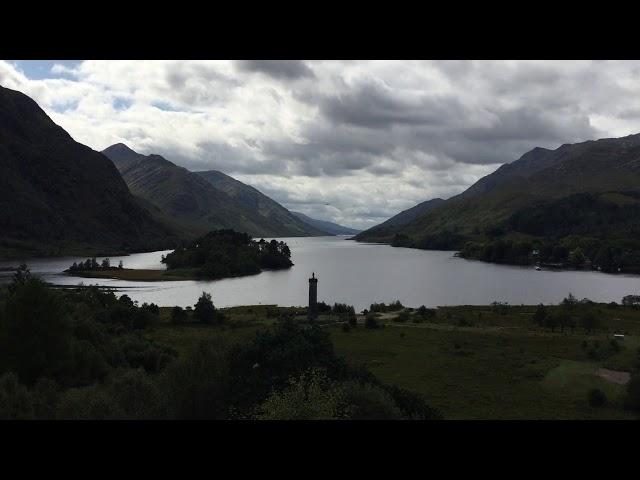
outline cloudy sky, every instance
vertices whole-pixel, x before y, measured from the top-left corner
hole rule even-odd
[[[99,151],[119,141],[144,154],[155,153],[191,170],[217,169],[249,183],[289,208],[316,217],[359,228],[368,228],[419,202],[436,197],[447,198],[458,193],[505,162],[513,161],[535,146],[555,148],[561,144],[640,132],[640,63],[588,61],[58,61],[9,61],[0,61],[0,85],[25,92],[78,141]]]

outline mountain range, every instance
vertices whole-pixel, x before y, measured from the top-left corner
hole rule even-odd
[[[255,237],[309,236],[326,235],[326,233],[301,221],[286,209],[257,190],[215,170],[203,172],[192,172],[171,162],[159,155],[141,155],[120,142],[102,151],[116,166],[132,193],[153,207],[153,213],[159,221],[172,226],[190,237],[202,235],[212,230],[224,228],[247,233]]]
[[[539,238],[560,240],[570,234],[598,238],[629,238],[639,225],[634,206],[640,206],[637,193],[640,189],[640,134],[619,138],[610,138],[573,144],[566,144],[554,150],[535,148],[512,163],[506,164],[481,179],[462,193],[446,200],[404,224],[400,223],[385,229],[378,226],[361,233],[355,239],[363,241],[377,241],[418,248],[460,250],[469,242],[483,243],[492,242],[499,238],[533,240]],[[574,228],[568,228],[574,217],[585,220]],[[538,220],[524,222],[525,216]]]
[[[0,255],[7,257],[31,255],[51,255],[76,252],[86,254],[104,251],[126,251],[166,247],[177,239],[171,230],[153,218],[130,192],[115,166],[107,157],[76,141],[64,130],[53,122],[33,100],[22,93],[0,86]]]

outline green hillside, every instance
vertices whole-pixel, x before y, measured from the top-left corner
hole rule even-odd
[[[160,220],[180,230],[186,236],[192,238],[216,229],[234,229],[254,236],[273,237],[318,235],[322,234],[312,227],[298,221],[285,209],[266,197],[253,204],[242,199],[239,195],[228,193],[225,189],[217,188],[201,174],[195,173],[178,166],[158,155],[141,155],[122,144],[116,144],[104,150],[104,154],[112,160],[133,194],[154,207],[153,214]],[[260,202],[267,204],[267,208],[261,208]],[[250,187],[237,182],[248,190]],[[236,182],[228,176],[229,181]]]

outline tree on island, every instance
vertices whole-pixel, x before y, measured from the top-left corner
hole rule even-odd
[[[291,253],[285,242],[273,240],[267,242],[263,239],[256,241],[245,233],[239,233],[232,230],[217,230],[209,233],[184,246],[177,249],[165,256],[161,261],[167,265],[168,270],[177,269],[193,269],[196,275],[213,279],[254,274],[258,273],[263,269],[282,269],[291,267],[293,264],[290,259]]]

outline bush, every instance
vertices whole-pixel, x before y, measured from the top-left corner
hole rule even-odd
[[[0,376],[0,420],[13,419],[30,419],[34,418],[34,413],[30,394],[26,386],[20,383],[17,376],[14,373],[10,372]]]
[[[611,339],[610,344],[611,350],[614,352],[619,352],[621,348],[617,340],[615,339]]]
[[[349,326],[352,328],[356,328],[357,326],[357,317],[355,315],[349,316],[348,321]]]
[[[160,380],[161,391],[166,395],[167,415],[169,419],[207,420],[226,419],[229,415],[230,401],[229,389],[230,383],[228,355],[229,348],[227,344],[219,340],[198,343],[196,347],[170,365],[163,373]]]
[[[343,323],[342,326],[342,331],[346,333],[350,332],[351,328],[349,324],[350,323]]]
[[[132,370],[127,370],[117,373],[111,378],[107,387],[109,396],[113,399],[113,402],[124,419],[157,419],[165,417],[164,406],[164,397],[151,376],[146,373],[142,368]]]
[[[640,373],[634,374],[627,385],[627,394],[625,404],[627,407],[636,410],[640,410]]]
[[[402,418],[402,413],[391,396],[380,387],[369,383],[363,383],[355,381],[346,382],[340,386],[341,407],[342,415],[353,420],[393,420]]]
[[[423,305],[416,310],[417,314],[423,317],[427,318],[431,318],[436,316],[436,310],[434,309],[428,308]]]
[[[31,385],[40,377],[60,378],[71,359],[71,325],[60,294],[47,286],[44,282],[34,278],[27,278],[24,282],[11,285],[12,291],[6,302],[5,313],[0,330],[0,371],[13,371],[24,384]]]
[[[370,329],[376,329],[380,328],[380,326],[376,319],[373,315],[369,314],[368,314],[365,319],[365,325],[364,323],[365,328]]]
[[[599,389],[591,389],[588,393],[588,402],[590,406],[598,408],[604,406],[607,402],[606,394]]]
[[[172,310],[171,317],[171,323],[177,325],[183,324],[187,322],[188,320],[188,313],[180,307],[179,306],[175,306]]]
[[[395,317],[393,321],[403,323],[408,321],[410,316],[408,312],[404,311],[402,311]]]

